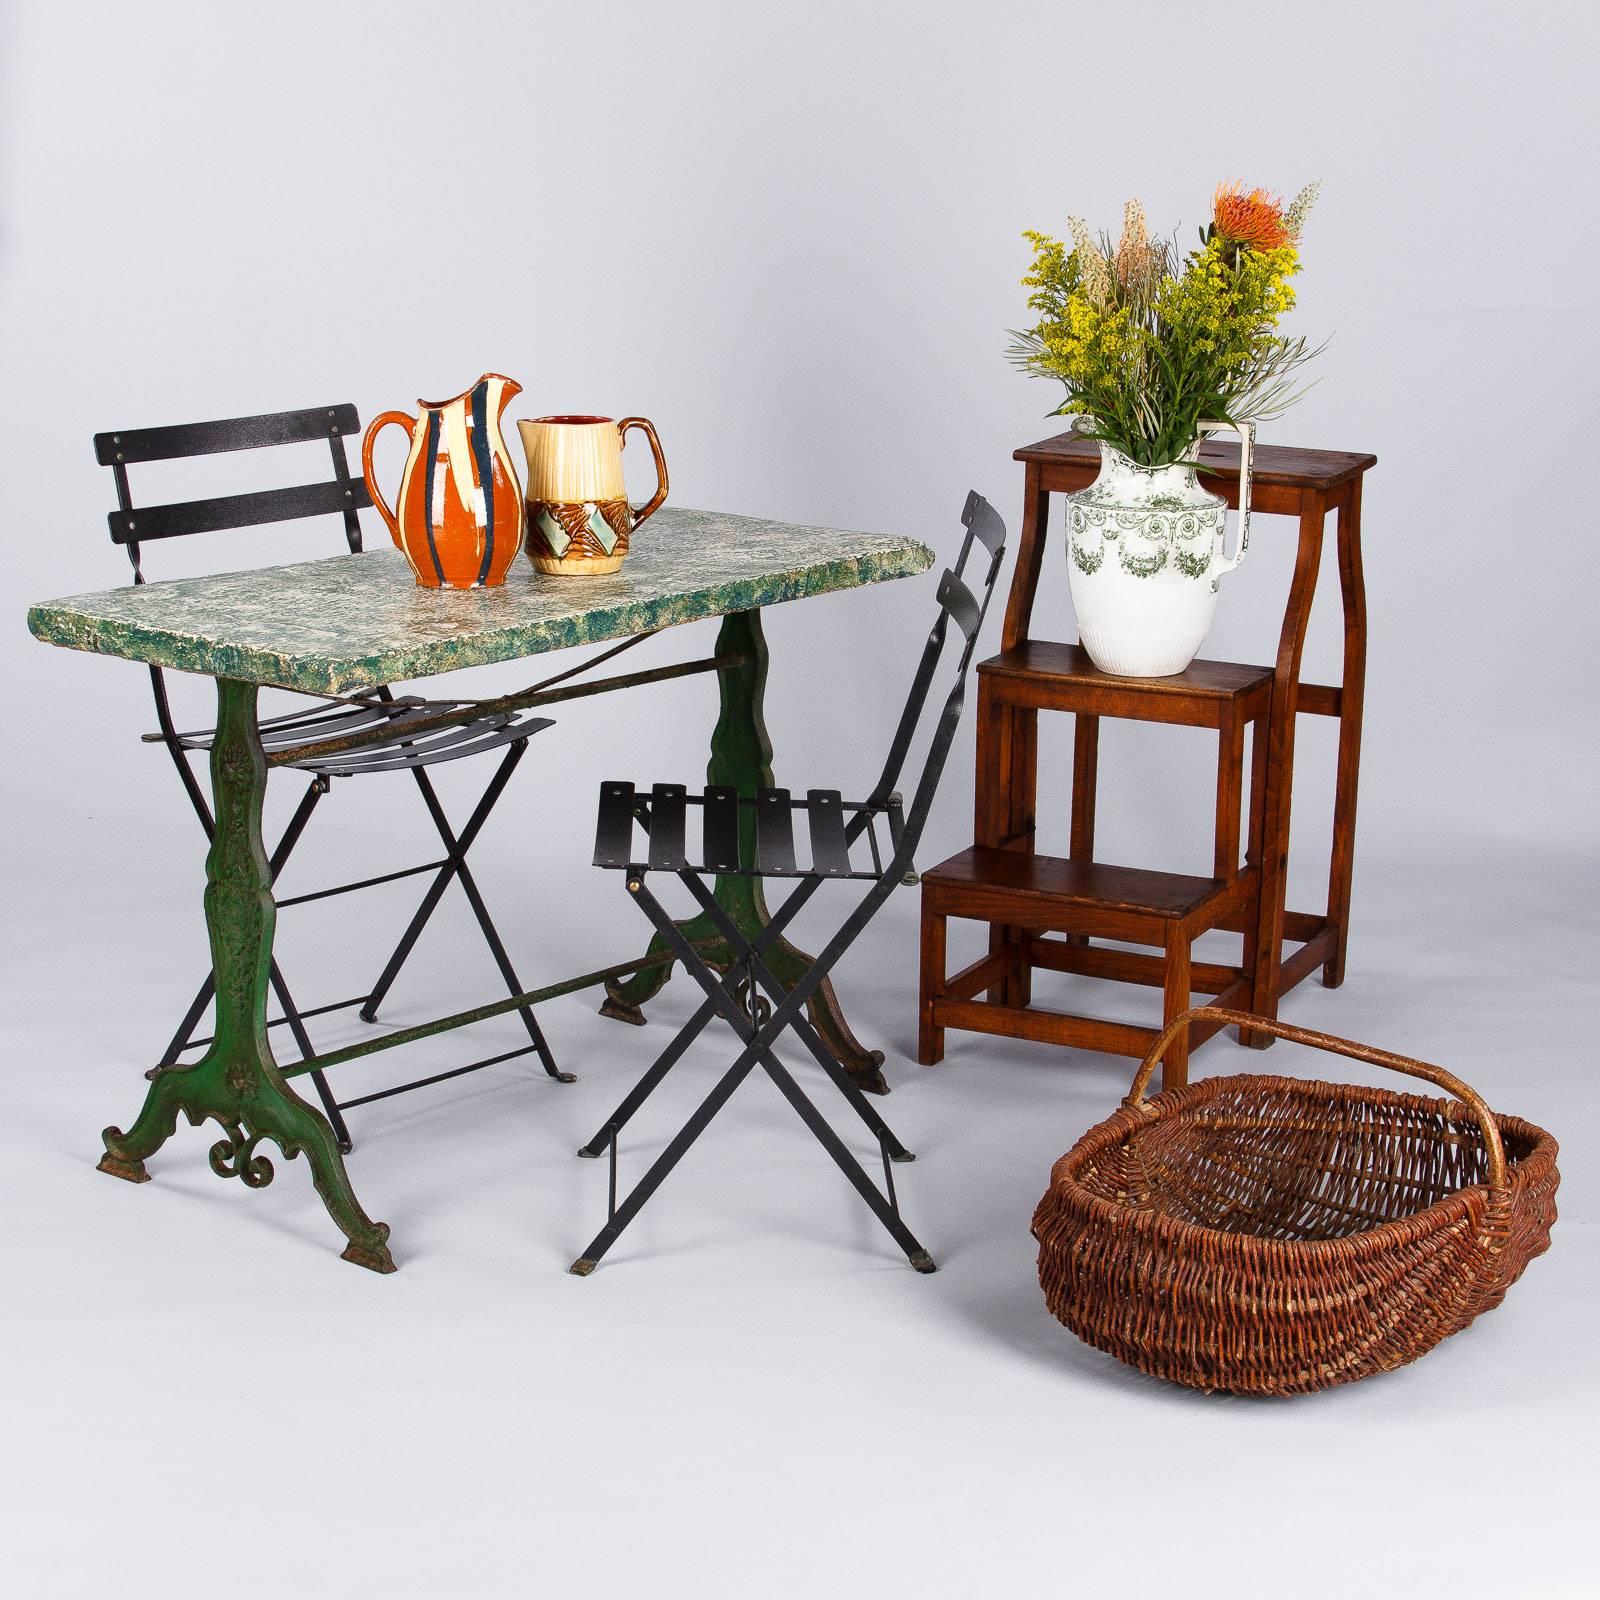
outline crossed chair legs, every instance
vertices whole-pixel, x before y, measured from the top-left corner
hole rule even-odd
[[[828,967],[819,959],[800,983],[787,992],[762,961],[762,952],[773,944],[809,894],[807,886],[796,890],[753,943],[746,939],[696,873],[686,870],[676,873],[724,939],[742,957],[724,978],[715,973],[645,884],[645,873],[629,873],[627,887],[685,969],[706,992],[707,999],[579,1155],[592,1158],[609,1153],[608,1221],[569,1271],[587,1276],[746,1077],[759,1064],[920,1272],[935,1271],[935,1262],[900,1217],[891,1164],[914,1159],[825,1046],[803,1011],[810,994],[827,977]],[[744,1043],[743,1051],[623,1201],[617,1202],[617,1144],[620,1131],[714,1016],[720,1014]],[[886,1179],[881,1191],[774,1053],[773,1045],[785,1029],[792,1029],[878,1141]],[[748,1008],[740,1003],[740,989],[748,996]]]
[[[494,776],[459,834],[453,830],[428,774],[420,766],[410,769],[446,851],[426,892],[373,987],[366,995],[307,1010],[298,1009],[274,958],[270,968],[270,982],[302,1060],[315,1055],[304,1019],[357,1005],[363,1020],[371,1023],[451,881],[459,881],[510,995],[525,992],[465,858],[527,749],[525,739],[509,744]],[[560,1082],[575,1082],[575,1074],[560,1071],[531,1006],[518,1010],[531,1045],[415,1082],[339,1103],[320,1070],[309,1074],[342,1154],[353,1148],[343,1110],[533,1051],[548,1075]],[[315,776],[270,857],[269,870],[274,883],[288,861],[321,797],[330,791],[331,778]],[[208,974],[163,1056],[161,1065],[174,1064],[185,1049],[210,1042],[192,1037],[214,995],[214,976]],[[422,867],[300,896],[285,905],[323,898],[426,870]],[[209,816],[201,817],[209,833],[213,831]]]

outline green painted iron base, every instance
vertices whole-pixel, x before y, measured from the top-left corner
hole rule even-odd
[[[216,827],[208,859],[205,909],[216,982],[216,1023],[213,1042],[199,1061],[155,1069],[140,1115],[127,1132],[107,1127],[99,1170],[135,1183],[147,1180],[144,1162],[174,1134],[180,1113],[196,1127],[209,1119],[219,1122],[225,1136],[210,1147],[210,1165],[217,1176],[237,1178],[252,1189],[271,1183],[275,1167],[259,1147],[270,1140],[286,1159],[305,1154],[316,1191],[348,1242],[342,1258],[381,1273],[394,1272],[387,1225],[371,1221],[357,1201],[328,1119],[292,1091],[272,1056],[266,1027],[268,982],[276,911],[260,829],[267,768],[256,724],[257,686],[219,678],[217,730],[210,760]]]
[[[719,671],[720,713],[712,735],[707,784],[732,785],[744,798],[753,798],[758,788],[773,786],[772,749],[763,714],[768,657],[759,610],[729,613],[723,619],[715,651],[716,656],[738,655],[739,664]],[[808,1016],[829,1049],[862,1089],[875,1093],[889,1092],[882,1074],[883,1052],[867,1050],[856,1038],[844,1018],[831,982],[825,981],[808,1004]],[[601,1014],[637,1025],[644,1024],[643,1004],[657,994],[672,975],[673,963],[664,961],[625,980],[609,981]],[[718,876],[713,895],[743,935],[753,940],[770,920],[760,878]],[[704,914],[678,925],[714,970],[726,974],[734,965],[732,952]],[[785,987],[792,987],[811,965],[811,959],[782,938],[763,955],[772,972]],[[755,813],[746,806],[740,814],[740,859],[755,861]],[[668,955],[666,941],[658,934],[649,942],[648,957]]]

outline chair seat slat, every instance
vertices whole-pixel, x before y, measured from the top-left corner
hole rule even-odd
[[[686,791],[684,786],[673,784],[655,784],[651,790],[649,864],[652,870],[679,871],[688,865],[686,851]]]
[[[263,749],[269,752],[316,740],[345,737],[351,734],[398,721],[398,716],[383,707],[342,708],[337,714],[284,719],[273,726],[261,725],[260,732]],[[185,736],[210,741],[212,734]]]
[[[731,786],[708,786],[703,795],[703,828],[704,868],[709,871],[737,871],[740,863],[738,834],[739,800],[737,789]]]
[[[322,759],[350,766],[360,766],[369,760],[376,760],[408,749],[417,751],[438,750],[473,741],[506,728],[513,720],[507,713],[494,717],[476,719],[463,723],[425,731],[408,737],[403,721],[397,721],[391,729],[391,737],[380,742],[348,750],[327,752]],[[320,764],[317,757],[309,756],[304,763],[289,762],[284,764],[314,766]]]
[[[851,870],[845,828],[844,805],[839,791],[808,790],[806,803],[813,858],[813,871],[826,876],[848,875]]]
[[[352,705],[317,705],[259,721],[258,728],[263,748],[269,752],[318,739],[342,736],[399,720],[404,712],[415,711],[417,715],[440,709],[441,702],[425,703],[415,696],[398,696],[387,701]],[[208,728],[177,733],[175,737],[183,747],[196,750],[210,749],[216,730]],[[146,742],[161,742],[165,736],[159,733],[143,735]]]
[[[757,864],[761,871],[775,874],[795,872],[795,859],[790,792],[786,789],[759,789],[757,797]]]
[[[635,788],[632,783],[608,781],[602,784],[597,822],[594,864],[601,867],[624,868],[630,864],[634,823]]]
[[[481,723],[466,730],[456,730],[453,737],[436,739],[428,743],[382,745],[345,756],[331,755],[288,764],[292,770],[307,771],[331,777],[349,777],[378,772],[424,767],[477,755],[528,738],[554,723],[549,719],[537,718],[499,726]]]

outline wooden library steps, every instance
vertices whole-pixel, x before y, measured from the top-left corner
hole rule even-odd
[[[919,1060],[930,1065],[942,1057],[946,1027],[1139,1056],[1146,1054],[1161,1029],[1048,1010],[1032,1005],[1032,973],[1044,969],[1161,988],[1165,1022],[1189,1008],[1191,990],[1218,997],[1218,1003],[1274,1018],[1280,994],[1320,967],[1330,988],[1342,982],[1347,938],[1366,645],[1365,597],[1360,548],[1360,490],[1372,455],[1263,446],[1256,454],[1254,509],[1299,518],[1299,545],[1273,666],[1196,659],[1184,672],[1159,679],[1131,679],[1100,672],[1079,645],[1031,638],[1028,630],[1042,562],[1050,494],[1086,487],[1099,473],[1098,449],[1066,434],[1016,452],[1027,470],[1024,518],[1000,653],[980,664],[974,846],[923,874]],[[1104,863],[1094,859],[1099,720],[1106,716],[1211,729],[1218,734],[1213,875],[1200,877]],[[1341,722],[1327,912],[1289,912],[1284,901],[1296,717],[1328,714]],[[1069,713],[1075,721],[1069,856],[1035,852],[1039,712]],[[1300,662],[1319,568],[1325,518],[1337,514],[1337,551],[1345,624],[1343,685],[1301,683]],[[989,953],[953,976],[946,973],[946,922],[952,916],[989,924]],[[1207,443],[1201,481],[1238,506],[1238,447]],[[1211,928],[1238,932],[1243,941],[1238,964],[1193,961],[1191,942]],[[1162,1064],[1165,1087],[1186,1082],[1187,1048],[1178,1042]],[[1107,947],[1095,939],[1152,946],[1159,954]],[[1217,1030],[1201,1026],[1190,1033],[1195,1045]],[[1243,803],[1249,730],[1249,804]],[[1272,1039],[1259,1032],[1245,1041],[1264,1048]]]

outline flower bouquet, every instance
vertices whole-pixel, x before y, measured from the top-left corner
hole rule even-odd
[[[1039,320],[1014,336],[1011,358],[1023,371],[1061,381],[1066,395],[1054,414],[1073,416],[1075,431],[1101,444],[1102,472],[1094,486],[1069,497],[1069,575],[1084,646],[1101,669],[1132,676],[1167,676],[1188,666],[1210,626],[1220,575],[1237,565],[1248,544],[1248,482],[1255,423],[1278,416],[1304,392],[1296,374],[1316,352],[1278,331],[1279,320],[1294,306],[1301,231],[1319,186],[1309,184],[1287,207],[1264,191],[1225,183],[1215,192],[1212,219],[1186,256],[1173,241],[1150,238],[1140,202],[1128,201],[1120,241],[1094,240],[1081,218],[1070,218],[1072,248],[1040,232],[1027,233],[1035,258],[1023,282]],[[1202,436],[1225,426],[1242,435],[1240,539],[1232,557],[1223,555],[1225,503],[1198,485],[1195,474]]]

